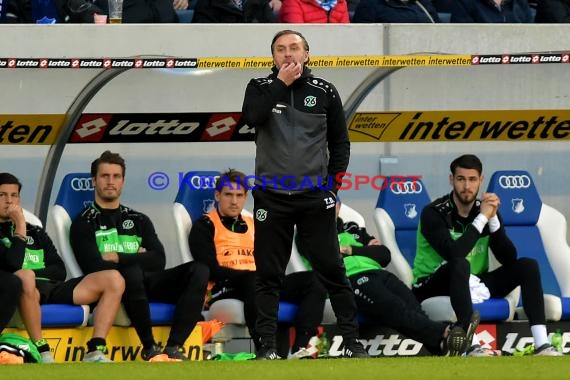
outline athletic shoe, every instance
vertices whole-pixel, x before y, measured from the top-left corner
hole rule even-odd
[[[22,356],[6,351],[0,351],[0,364],[24,364],[24,359]]]
[[[52,351],[43,351],[45,352],[41,352],[40,354],[42,358],[42,363],[47,364],[51,364],[55,363],[55,360],[51,352]]]
[[[270,347],[264,346],[262,345],[260,349],[256,354],[256,360],[280,360],[282,359],[277,353],[275,349]]]
[[[149,359],[148,361],[151,362],[181,362],[184,360],[171,358],[166,353],[162,353],[157,355],[156,355]]]
[[[162,351],[161,347],[155,344],[153,344],[150,348],[146,349],[143,348],[141,352],[141,356],[143,360],[148,361],[149,361],[156,356],[161,355]]]
[[[301,359],[313,359],[315,358],[307,348],[303,347],[296,351],[298,352],[293,353],[288,356],[288,359],[292,360]],[[318,355],[318,352],[315,353]]]
[[[348,358],[369,358],[369,355],[359,340],[355,338],[350,338],[344,345],[344,353],[343,357]]]
[[[321,345],[321,341],[318,336],[314,336],[310,338],[307,347],[302,347],[296,352],[289,355],[287,359],[315,359],[319,357],[319,346]]]
[[[479,345],[474,345],[469,348],[469,349],[466,354],[466,356],[473,357],[489,357],[500,356],[500,355],[497,351],[490,349],[482,347]]]
[[[465,330],[461,327],[457,325],[452,325],[451,329],[447,337],[444,342],[445,342],[443,353],[449,353],[449,356],[458,356],[463,354],[465,345],[466,338],[466,334]]]
[[[101,363],[112,363],[113,361],[106,356],[103,352],[99,350],[97,350],[90,352],[86,353],[82,361],[84,362]]]
[[[563,356],[563,354],[555,349],[551,344],[547,343],[543,344],[539,348],[535,349],[534,354],[536,356]]]
[[[474,310],[471,316],[470,322],[466,331],[466,336],[464,346],[462,350],[462,353],[466,353],[467,351],[471,346],[472,345],[473,337],[478,326],[480,322],[480,315],[479,311],[475,310]]]
[[[164,349],[163,353],[167,355],[170,359],[178,359],[182,361],[190,360],[184,354],[181,349],[180,346],[176,345],[174,346],[168,346]]]

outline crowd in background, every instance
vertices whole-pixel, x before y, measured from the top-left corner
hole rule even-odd
[[[443,22],[460,23],[565,23],[570,21],[570,0],[123,0],[123,23],[173,23],[177,22],[208,23],[439,23]],[[107,0],[0,0],[0,23],[35,23],[33,8],[51,6],[56,14],[57,23],[92,23],[94,14],[107,14]]]

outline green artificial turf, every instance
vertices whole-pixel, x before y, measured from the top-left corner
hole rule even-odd
[[[154,379],[165,380],[175,379],[204,380],[323,380],[341,379],[345,380],[364,379],[384,380],[473,379],[551,380],[568,378],[570,371],[570,357],[564,357],[508,357],[474,358],[457,357],[451,358],[425,357],[355,359],[333,359],[290,361],[254,361],[232,362],[211,361],[176,363],[159,363],[131,362],[104,364],[88,363],[70,363],[47,365],[33,364],[0,366],[0,379],[46,379],[109,380],[113,379],[130,380]]]

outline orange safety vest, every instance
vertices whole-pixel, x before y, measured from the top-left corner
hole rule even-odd
[[[228,230],[222,223],[222,222],[216,209],[207,214],[214,225],[215,230],[214,239],[217,260],[220,266],[240,270],[246,270],[255,271],[256,269],[253,253],[254,251],[254,223],[252,217],[242,215],[243,220],[246,222],[248,229],[245,233],[238,233]]]

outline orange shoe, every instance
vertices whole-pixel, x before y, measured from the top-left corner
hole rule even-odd
[[[147,361],[151,362],[180,362],[183,360],[179,359],[175,359],[171,358],[166,354],[161,354],[154,356]]]
[[[0,364],[23,364],[24,362],[24,358],[18,355],[13,354],[5,351],[1,351],[0,354]]]

